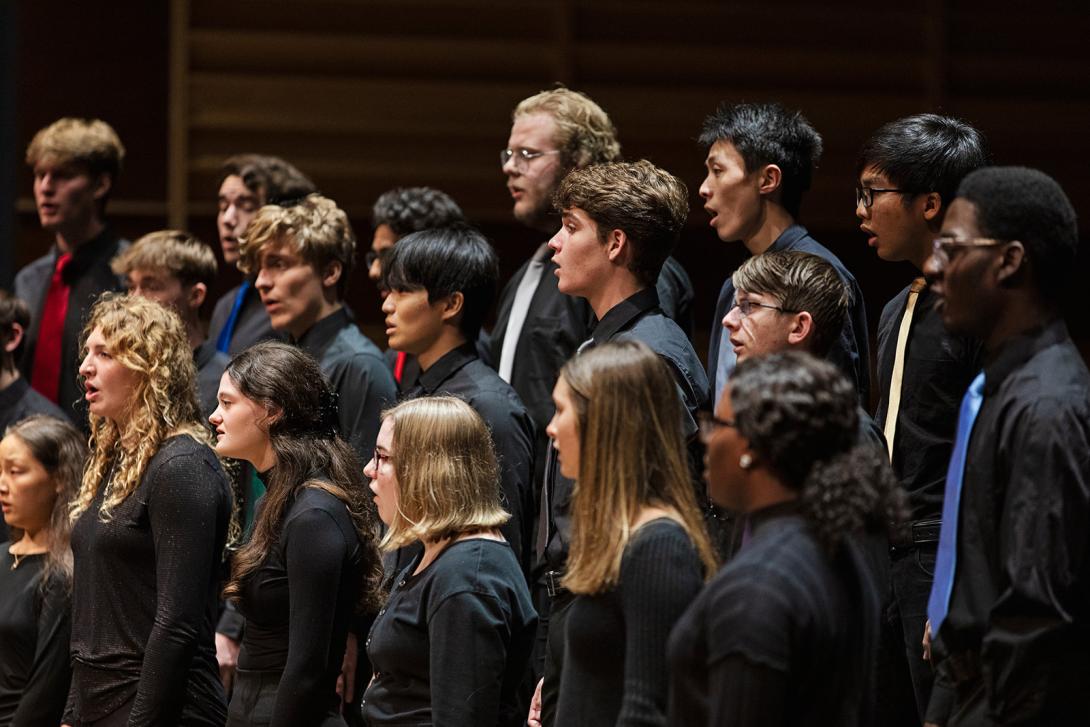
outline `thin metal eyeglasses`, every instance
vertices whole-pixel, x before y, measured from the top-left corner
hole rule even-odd
[[[506,165],[508,161],[513,161],[514,168],[519,171],[523,171],[528,167],[529,162],[540,157],[550,155],[561,154],[560,150],[542,151],[533,151],[523,148],[512,149],[507,148],[500,151],[501,168]]]
[[[954,250],[972,247],[996,247],[1010,241],[991,238],[964,238],[940,237],[933,240],[933,256],[940,266],[946,266],[951,261],[951,254]]]
[[[795,312],[776,305],[762,303],[746,299],[748,300],[738,301],[736,300],[732,308],[738,308],[743,318],[750,316],[753,312],[754,307],[764,308],[778,311],[784,313],[793,313]]]
[[[736,422],[732,420],[725,420],[717,418],[714,414],[706,411],[698,412],[699,435],[701,439],[706,441],[721,427],[737,428]]]
[[[874,203],[874,194],[885,193],[891,193],[912,194],[913,192],[901,189],[891,188],[855,187],[856,205],[862,204],[865,209],[870,209]]]

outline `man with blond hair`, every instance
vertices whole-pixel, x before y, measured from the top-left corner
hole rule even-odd
[[[202,412],[208,417],[216,407],[219,383],[229,359],[206,338],[200,318],[200,310],[217,275],[218,266],[212,248],[189,233],[176,230],[159,230],[142,237],[112,261],[112,270],[124,280],[130,293],[153,300],[176,311],[185,325],[197,369],[198,396]]]
[[[103,291],[120,289],[120,282],[110,269],[110,260],[128,245],[105,222],[105,207],[118,177],[125,151],[115,131],[104,121],[63,118],[37,132],[27,148],[26,161],[34,173],[33,192],[41,226],[54,236],[50,252],[21,269],[15,278],[14,295],[29,303],[31,318],[19,367],[37,391],[60,407],[78,425],[86,427],[85,406],[77,378],[80,336],[84,315]]]

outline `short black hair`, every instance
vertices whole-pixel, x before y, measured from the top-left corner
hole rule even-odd
[[[976,210],[977,225],[984,236],[1004,240],[1017,240],[1023,243],[1032,262],[1038,294],[1045,300],[1056,301],[1062,296],[1069,275],[1074,266],[1079,244],[1076,211],[1057,181],[1041,171],[1023,167],[987,167],[970,173],[963,179],[956,196],[972,203]]]
[[[384,224],[388,225],[399,238],[410,233],[437,227],[441,227],[464,221],[464,215],[458,204],[447,194],[437,189],[426,187],[411,187],[409,188],[394,188],[382,194],[374,204],[372,212],[372,222],[374,227]]]
[[[427,290],[429,303],[460,291],[464,299],[459,327],[468,340],[476,340],[486,314],[495,297],[499,272],[498,257],[487,239],[478,230],[464,223],[457,224],[410,233],[403,238],[391,249],[389,257],[383,267],[383,286],[390,291]]]
[[[990,163],[985,141],[982,133],[969,124],[956,118],[928,113],[903,118],[884,124],[864,145],[858,158],[857,177],[868,167],[873,167],[888,178],[894,187],[918,194],[936,192],[940,195],[945,210],[953,200],[960,182],[967,174]],[[911,198],[907,196],[903,198],[905,205],[910,204]]]
[[[793,217],[798,215],[803,194],[810,188],[813,170],[821,155],[823,148],[821,136],[800,112],[788,110],[776,103],[722,103],[716,111],[705,119],[698,142],[707,148],[721,141],[730,142],[744,160],[747,174],[766,164],[776,164],[782,170],[781,193],[781,204]]]

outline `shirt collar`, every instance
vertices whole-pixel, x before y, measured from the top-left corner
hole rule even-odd
[[[757,533],[766,523],[784,517],[798,514],[800,510],[800,503],[798,499],[788,499],[751,512],[747,516],[748,524],[751,536]]]
[[[319,360],[322,353],[336,337],[338,333],[353,321],[346,307],[342,305],[340,309],[318,321],[294,343]]]
[[[616,305],[607,312],[594,328],[592,335],[595,345],[599,345],[609,340],[621,330],[645,313],[659,307],[659,300],[656,287],[650,286],[639,291]]]
[[[476,348],[472,342],[467,342],[445,354],[425,371],[420,374],[417,382],[429,396],[433,394],[443,383],[469,363],[477,359]]]
[[[1009,375],[1039,352],[1070,337],[1066,325],[1062,319],[1058,318],[1041,326],[1014,337],[1002,344],[996,355],[984,366],[985,378],[984,396],[992,395]]]
[[[99,261],[108,261],[112,257],[118,237],[110,227],[106,226],[99,234],[77,247],[62,274],[64,281],[70,286]],[[61,255],[60,249],[54,246],[54,261]]]
[[[782,232],[780,236],[770,245],[766,252],[771,252],[792,249],[792,247],[809,234],[806,228],[799,224],[793,224]]]
[[[5,410],[11,410],[15,405],[25,394],[30,385],[28,380],[24,377],[20,376],[3,390],[0,390],[0,409]]]

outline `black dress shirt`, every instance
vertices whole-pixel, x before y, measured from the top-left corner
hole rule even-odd
[[[941,519],[946,476],[953,445],[961,399],[982,366],[981,344],[974,339],[948,334],[935,306],[936,298],[926,286],[920,293],[915,305],[905,351],[901,397],[894,440],[892,467],[908,496],[913,520]],[[882,311],[878,329],[878,351],[877,368],[879,400],[874,421],[884,430],[898,335],[909,292],[909,285],[890,301]]]
[[[956,569],[948,613],[935,640],[936,684],[927,718],[941,721],[952,686],[962,694],[982,684],[990,717],[998,724],[1065,724],[1084,723],[1090,712],[1090,693],[1086,688],[1085,669],[1090,647],[1090,375],[1062,320],[1007,341],[985,365],[984,397],[970,437],[959,508]]]
[[[277,340],[283,337],[272,328],[269,317],[256,288],[250,286],[238,314],[227,351],[227,356],[232,357],[256,343],[266,340]],[[216,302],[210,321],[208,339],[215,345],[229,318],[241,285],[227,292]]]
[[[669,724],[687,727],[722,725],[811,725],[822,726],[868,724],[870,683],[879,619],[879,588],[868,557],[853,540],[844,541],[831,558],[815,538],[807,521],[797,514],[795,503],[783,503],[750,514],[751,538],[734,559],[725,565],[676,624],[668,645],[670,683]]]
[[[60,378],[57,403],[76,426],[86,430],[88,423],[84,391],[78,377],[80,358],[80,338],[88,313],[102,292],[123,290],[122,280],[111,270],[110,261],[129,246],[129,242],[120,238],[107,226],[99,235],[76,248],[62,274],[63,279],[70,287],[68,303],[62,336]],[[21,374],[30,381],[43,309],[59,252],[55,245],[49,253],[26,266],[16,276],[14,288],[15,296],[24,300],[31,310],[31,322],[27,331],[20,363]]]
[[[74,563],[71,649],[73,677],[64,723],[93,722],[111,715],[131,703],[128,725],[222,724],[227,714],[215,656],[213,630],[219,602],[221,563],[231,509],[231,497],[227,479],[214,452],[185,434],[166,439],[149,462],[137,488],[112,511],[112,518],[104,523],[100,514],[106,483],[73,526],[71,539]]]
[[[812,238],[803,226],[797,224],[787,228],[772,244],[766,252],[795,250],[818,255],[829,262],[849,287],[851,298],[850,308],[840,335],[829,353],[828,359],[839,366],[849,379],[854,382],[862,405],[869,408],[870,379],[869,331],[867,325],[865,303],[859,284],[836,255]],[[723,329],[722,321],[734,303],[735,289],[729,275],[721,288],[712,323],[709,346],[707,371],[712,397],[724,384],[717,380],[717,373]],[[711,401],[711,407],[715,406],[719,402]]]
[[[71,673],[69,662],[70,600],[68,584],[58,575],[43,584],[41,578],[47,554],[22,555],[17,562],[9,551],[10,542],[3,542],[0,546],[0,727],[25,727],[60,724]]]
[[[338,414],[341,436],[357,453],[364,464],[371,458],[380,424],[379,418],[382,411],[397,401],[397,387],[380,350],[359,331],[346,308],[342,307],[316,323],[297,341],[297,345],[316,359],[338,397]]]
[[[478,358],[473,344],[468,343],[447,353],[419,376],[417,386],[406,393],[405,399],[421,396],[450,395],[463,399],[478,413],[490,429],[500,468],[500,483],[504,509],[511,513],[511,519],[500,528],[520,563],[527,571],[534,518],[533,455],[534,430],[532,421],[512,387],[501,379],[496,372]]]
[[[510,383],[525,406],[535,426],[535,483],[541,483],[549,440],[545,431],[554,411],[552,392],[560,369],[590,335],[595,323],[593,310],[585,299],[566,295],[558,291],[557,266],[549,259],[544,262],[540,281],[531,300],[515,351]],[[685,271],[674,258],[668,258],[658,279],[657,285],[662,311],[691,336],[693,287]],[[510,314],[518,287],[531,261],[527,260],[510,279],[501,292],[497,308],[497,319],[488,342],[480,347],[483,360],[494,368],[498,368]]]
[[[220,352],[216,349],[214,341],[208,339],[194,350],[194,358],[197,372],[198,401],[203,416],[207,419],[217,407],[218,403],[217,395],[220,382],[226,367],[230,360],[226,354]]]
[[[365,643],[375,674],[363,697],[363,714],[368,725],[441,725],[484,727],[522,727],[527,713],[519,707],[518,690],[526,672],[537,622],[526,581],[508,544],[479,537],[452,542],[423,572],[414,575],[419,556],[403,570],[384,608],[380,611]]]

